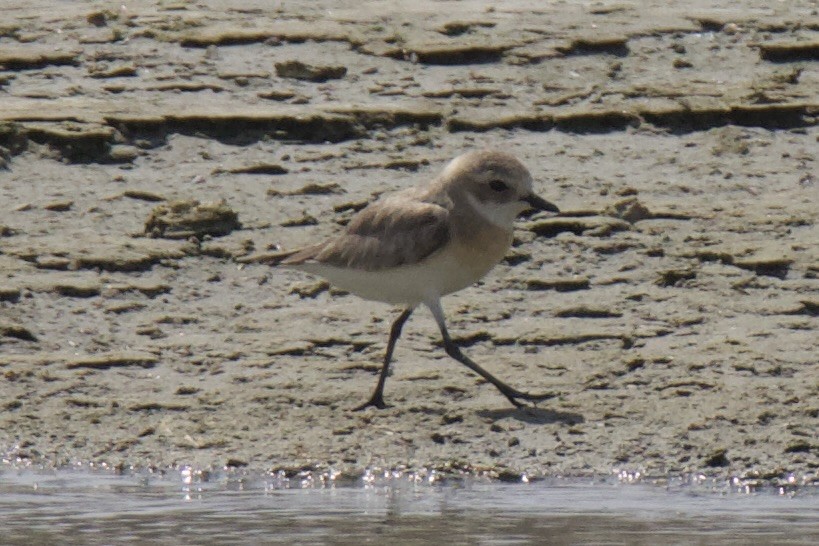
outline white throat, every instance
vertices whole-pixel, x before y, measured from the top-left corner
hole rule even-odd
[[[495,203],[486,203],[479,201],[472,193],[466,193],[466,200],[480,216],[492,224],[505,230],[512,229],[515,220],[520,211],[520,205],[516,202],[512,202],[503,204]]]

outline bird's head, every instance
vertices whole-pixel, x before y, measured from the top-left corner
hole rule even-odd
[[[464,154],[451,161],[444,170],[441,177],[449,189],[450,195],[455,199],[464,199],[479,214],[494,224],[510,230],[516,217],[525,210],[532,209],[559,213],[558,207],[533,193],[531,175],[525,166],[511,154],[495,151],[478,151]]]

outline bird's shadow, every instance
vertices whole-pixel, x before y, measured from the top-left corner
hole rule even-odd
[[[478,412],[479,416],[490,419],[494,421],[509,418],[533,424],[542,424],[561,423],[573,425],[585,422],[584,417],[577,413],[557,411],[535,407],[522,407],[518,408],[508,408],[493,410],[483,410]]]

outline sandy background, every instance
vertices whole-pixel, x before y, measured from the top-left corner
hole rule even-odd
[[[356,475],[367,468],[433,469],[500,476],[608,474],[665,476],[696,473],[786,484],[816,483],[819,464],[819,322],[819,187],[817,183],[819,92],[819,8],[815,1],[739,2],[724,10],[702,0],[674,10],[658,2],[374,2],[124,2],[12,2],[0,27],[0,451],[11,464],[236,467],[253,471],[333,468]],[[513,252],[482,283],[444,300],[452,332],[470,356],[516,388],[557,393],[536,410],[514,410],[503,397],[444,354],[430,313],[422,309],[406,325],[386,391],[389,410],[349,411],[371,394],[395,309],[335,292],[318,279],[252,262],[260,255],[305,244],[332,233],[372,196],[429,179],[454,155],[483,146],[501,147],[519,156],[535,176],[537,191],[565,211],[561,217],[521,219]],[[172,200],[225,203],[199,211],[197,235],[177,233]],[[221,237],[204,233],[231,228],[234,212],[242,226]]]

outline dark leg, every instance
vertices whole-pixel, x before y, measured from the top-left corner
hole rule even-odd
[[[393,352],[397,341],[400,336],[403,326],[413,312],[414,308],[409,308],[404,310],[394,322],[391,327],[389,340],[378,382],[375,390],[369,400],[363,404],[354,408],[354,411],[359,411],[371,406],[381,409],[388,407],[383,399],[383,392]]]
[[[556,396],[552,393],[542,394],[531,394],[516,390],[500,380],[484,369],[461,352],[460,348],[453,342],[448,333],[444,319],[443,312],[438,301],[433,305],[428,305],[434,316],[441,332],[443,339],[445,349],[448,355],[463,364],[495,386],[514,406],[519,407],[524,406],[518,399],[529,400],[535,402],[545,400]]]

